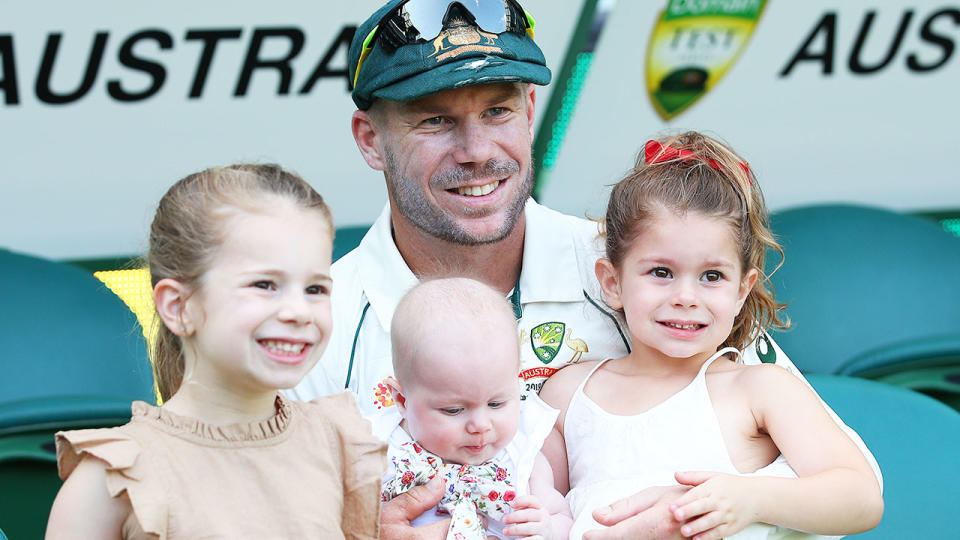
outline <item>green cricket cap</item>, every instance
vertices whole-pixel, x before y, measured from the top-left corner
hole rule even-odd
[[[376,98],[398,101],[408,101],[446,90],[470,85],[503,82],[524,82],[545,85],[550,82],[551,74],[541,50],[529,34],[519,35],[509,31],[494,35],[472,25],[448,26],[435,38],[425,43],[407,44],[387,53],[376,39],[370,41],[365,58],[357,71],[365,43],[383,17],[406,0],[391,0],[362,23],[354,35],[348,55],[350,81],[354,82],[352,98],[359,110],[367,110]]]

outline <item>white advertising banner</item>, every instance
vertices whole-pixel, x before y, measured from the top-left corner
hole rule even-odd
[[[630,167],[646,139],[669,130],[696,129],[720,136],[746,157],[755,170],[772,209],[812,203],[853,202],[906,210],[960,209],[960,175],[954,161],[960,154],[960,101],[960,3],[929,0],[873,2],[865,0],[834,2],[775,0],[619,0],[612,6],[560,152],[543,188],[542,202],[570,213],[602,215],[608,192],[600,187],[616,182]]]
[[[0,0],[0,247],[58,259],[111,257],[142,253],[155,204],[174,180],[206,167],[240,161],[276,162],[301,174],[329,200],[338,226],[371,224],[387,199],[382,174],[368,169],[350,135],[350,117],[355,108],[347,92],[346,53],[354,28],[381,5],[383,0],[323,1],[133,2],[118,0],[50,1]],[[537,19],[538,40],[551,66],[560,63],[579,11],[579,2],[570,2],[570,9],[555,9],[553,0],[528,0],[522,3]]]
[[[0,247],[60,259],[122,256],[142,252],[154,204],[175,179],[209,166],[245,160],[277,162],[300,173],[330,201],[338,226],[370,224],[387,198],[381,173],[367,169],[349,133],[353,105],[346,90],[346,48],[354,28],[381,0],[253,2],[134,2],[107,0],[37,2],[0,0]],[[960,153],[960,139],[954,132],[960,118],[956,95],[960,80],[960,4],[918,0],[906,2],[750,0],[600,0],[610,10],[563,144],[541,188],[543,202],[572,214],[599,214],[605,204],[603,187],[621,177],[646,139],[668,128],[705,130],[723,137],[751,161],[774,209],[811,202],[850,201],[907,209],[960,208],[960,182],[952,159]],[[556,78],[583,2],[523,0],[537,21],[537,36]],[[552,86],[538,92],[538,114],[546,109]]]

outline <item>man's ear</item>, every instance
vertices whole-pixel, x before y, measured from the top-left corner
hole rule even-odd
[[[393,376],[389,376],[384,380],[390,390],[391,396],[402,417],[406,417],[406,397],[403,392],[402,387],[399,382]]]
[[[157,312],[165,326],[174,334],[181,337],[191,336],[195,331],[195,323],[190,316],[186,307],[190,292],[184,284],[177,280],[166,278],[159,281],[154,288],[153,297]]]
[[[605,298],[609,306],[614,309],[623,309],[623,304],[621,298],[621,290],[619,282],[619,274],[611,261],[605,258],[599,258],[595,264],[595,272]]]
[[[756,282],[759,276],[759,273],[757,269],[750,269],[743,277],[741,281],[738,293],[737,306],[737,313],[740,313],[746,299]]]
[[[351,124],[352,132],[358,147],[363,157],[367,163],[372,169],[382,171],[385,169],[383,156],[381,154],[379,144],[379,128],[376,124],[368,111],[357,110],[353,113]]]

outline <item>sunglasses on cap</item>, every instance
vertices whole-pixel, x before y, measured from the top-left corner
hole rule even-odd
[[[528,34],[533,40],[535,22],[516,0],[407,0],[384,16],[365,38],[351,87],[355,86],[362,65],[377,41],[386,52],[392,52],[405,45],[428,42],[440,35],[446,25],[457,15],[462,16],[468,24],[476,26],[489,33],[500,34],[508,31],[519,35]]]

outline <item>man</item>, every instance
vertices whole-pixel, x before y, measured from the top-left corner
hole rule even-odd
[[[347,389],[355,393],[362,410],[375,417],[377,411],[394,405],[384,380],[391,375],[390,323],[396,303],[420,278],[456,274],[480,280],[501,291],[513,304],[521,337],[525,392],[537,392],[548,375],[570,362],[624,356],[630,348],[619,315],[607,308],[594,275],[594,262],[603,253],[596,224],[549,210],[531,201],[533,124],[536,95],[534,85],[546,85],[551,78],[542,53],[533,40],[532,20],[514,0],[484,0],[461,3],[429,0],[392,0],[359,26],[348,59],[356,110],[351,127],[359,150],[370,167],[384,171],[390,201],[358,247],[333,265],[333,315],[336,322],[326,353],[316,369],[291,393],[302,400]],[[589,538],[644,538],[679,534],[666,508],[681,488],[651,489],[616,504],[597,520],[614,526]],[[444,529],[412,530],[408,521],[436,504],[442,493],[436,484],[384,504],[381,519],[383,538],[443,537]],[[760,343],[746,351],[747,362],[759,363],[758,353],[793,367],[765,335]],[[484,335],[475,335],[477,347],[484,347]]]

